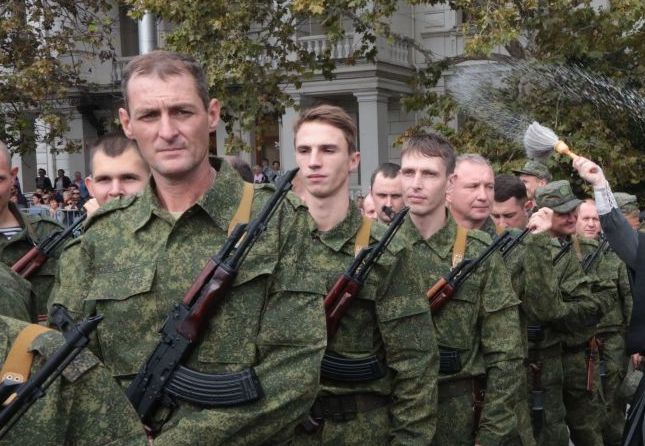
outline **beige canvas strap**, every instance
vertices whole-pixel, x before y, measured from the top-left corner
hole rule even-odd
[[[466,248],[467,238],[468,229],[457,225],[457,232],[453,247],[452,256],[452,266],[453,268],[463,260],[464,258]]]
[[[36,324],[29,324],[18,334],[7,356],[0,372],[0,378],[2,381],[9,380],[18,383],[26,382],[29,377],[33,358],[33,353],[29,351],[29,347],[35,338],[41,334],[51,330],[47,328]],[[7,404],[11,399],[11,397],[2,403]]]
[[[254,192],[254,186],[252,183],[244,182],[244,186],[241,199],[238,208],[231,221],[228,228],[228,234],[230,235],[233,231],[237,224],[245,224],[250,221],[251,213],[251,209],[253,200]]]
[[[582,251],[579,240],[576,236],[577,235],[572,235],[572,242],[574,249],[574,250],[579,261],[582,262],[584,257],[582,253]]]
[[[355,241],[355,256],[365,247],[369,246],[369,240],[371,232],[372,220],[367,217],[363,217],[361,225],[357,233]]]

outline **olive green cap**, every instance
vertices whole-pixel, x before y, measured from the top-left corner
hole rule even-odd
[[[570,212],[579,206],[582,202],[573,194],[570,183],[565,180],[560,180],[549,183],[542,187],[537,188],[535,194],[536,203],[538,207],[547,207],[558,213],[566,213]]]
[[[550,181],[552,177],[547,166],[540,162],[535,160],[528,160],[522,168],[513,170],[511,171],[516,175],[522,174],[534,176],[538,178]]]
[[[625,213],[629,213],[634,211],[639,210],[638,205],[637,196],[622,192],[614,192],[614,197],[620,210]]]

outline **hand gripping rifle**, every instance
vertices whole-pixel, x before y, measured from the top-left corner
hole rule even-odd
[[[587,342],[587,346],[585,358],[586,366],[586,389],[589,393],[593,392],[593,378],[596,358],[599,358],[599,344],[596,336],[592,336]],[[605,249],[608,244],[607,240],[603,238],[594,251],[586,255],[581,264],[583,270],[585,274],[589,272],[593,266]]]
[[[359,294],[368,275],[395,235],[404,221],[409,208],[404,208],[394,216],[387,230],[379,242],[361,250],[352,263],[338,279],[324,299],[324,305],[328,339],[333,338],[338,329],[340,321],[353,301]],[[330,355],[326,353],[323,358],[321,366],[321,375],[325,378],[337,381],[354,382],[362,382],[380,378],[384,375],[385,369],[375,355],[365,358],[347,358]]]
[[[262,389],[253,369],[246,369],[239,372],[220,374],[207,374],[190,369],[184,366],[208,326],[217,304],[222,300],[230,289],[245,257],[267,227],[269,220],[285,197],[298,170],[294,168],[281,177],[276,190],[255,219],[247,224],[238,224],[218,252],[212,257],[184,296],[182,302],[174,305],[160,331],[161,339],[128,387],[127,395],[144,424],[149,424],[153,415],[160,406],[174,407],[176,398],[204,407],[222,407],[242,404],[257,400],[263,396]]]
[[[428,290],[426,294],[430,302],[431,312],[434,315],[438,313],[448,301],[452,298],[459,288],[478,267],[492,254],[501,247],[508,243],[511,236],[509,231],[504,231],[501,235],[494,240],[476,259],[464,259],[447,274],[442,277]]]
[[[58,377],[64,370],[81,352],[89,342],[89,336],[97,327],[103,316],[94,316],[75,324],[62,305],[54,305],[51,315],[52,321],[62,330],[65,342],[44,364],[40,369],[31,379],[24,383],[19,383],[6,378],[0,385],[0,401],[5,401],[5,406],[0,412],[0,439],[4,437],[12,427],[31,406],[35,402],[45,395],[45,391]],[[16,394],[7,404],[6,401],[12,394]]]
[[[61,231],[57,231],[50,234],[41,242],[34,246],[12,265],[11,269],[22,277],[27,279],[33,275],[45,262],[56,249],[72,235],[82,224],[86,218],[87,214],[82,214],[67,228]]]

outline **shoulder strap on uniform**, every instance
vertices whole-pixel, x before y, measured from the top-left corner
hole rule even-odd
[[[29,377],[34,354],[29,351],[29,347],[35,338],[41,334],[51,330],[43,326],[35,324],[30,324],[23,328],[16,338],[7,356],[0,372],[0,380],[3,381],[7,379],[19,383],[26,382]]]
[[[369,246],[369,239],[371,231],[372,221],[370,218],[363,216],[361,224],[356,236],[354,250],[355,256],[365,247]]]
[[[461,226],[457,226],[457,232],[453,247],[452,256],[452,266],[453,268],[463,260],[465,253],[467,241],[467,237],[468,229]]]
[[[572,236],[572,244],[574,248],[577,257],[580,262],[582,262],[583,258],[583,256],[579,240],[575,234],[573,235]]]
[[[252,183],[244,182],[244,186],[240,203],[229,225],[228,230],[229,236],[233,231],[237,224],[245,224],[250,221],[251,213],[251,209],[253,200],[254,192],[254,187]]]

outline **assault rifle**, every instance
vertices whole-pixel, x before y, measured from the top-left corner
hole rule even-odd
[[[505,258],[512,252],[515,247],[519,245],[528,234],[530,232],[530,228],[526,228],[519,234],[515,237],[511,238],[507,238],[507,241],[498,249],[502,257]]]
[[[433,315],[438,313],[443,307],[454,295],[465,281],[487,258],[502,246],[507,243],[510,236],[509,231],[504,231],[501,235],[494,240],[476,259],[464,259],[447,274],[442,277],[428,290],[426,294],[430,302],[431,312]]]
[[[41,242],[32,247],[32,248],[13,264],[11,269],[22,277],[27,279],[33,275],[45,262],[57,248],[71,236],[75,233],[75,231],[79,228],[86,218],[87,214],[82,214],[67,228],[61,231],[57,231],[50,234]]]
[[[327,324],[327,333],[329,339],[333,337],[337,331],[340,320],[346,312],[349,306],[359,293],[369,273],[374,265],[382,255],[389,244],[402,224],[410,208],[403,208],[393,219],[386,232],[378,243],[362,249],[348,268],[338,279],[324,299],[324,306]]]
[[[589,272],[591,268],[598,259],[603,253],[608,245],[608,239],[602,238],[597,247],[594,251],[586,255],[581,264],[582,268],[585,273]]]
[[[189,369],[183,365],[188,359],[208,327],[218,302],[222,300],[231,288],[240,266],[250,250],[266,229],[269,221],[285,197],[298,170],[294,169],[280,177],[276,190],[264,206],[257,217],[247,224],[238,224],[218,252],[212,257],[184,296],[182,302],[174,305],[160,331],[161,339],[128,387],[127,395],[144,424],[149,424],[153,415],[160,406],[172,407],[177,399],[190,402],[203,407],[222,407],[242,404],[258,400],[264,395],[253,368],[237,372],[222,374],[208,374]]]
[[[361,250],[347,270],[339,278],[324,299],[328,340],[332,338],[337,332],[340,321],[353,301],[359,294],[369,273],[389,244],[402,224],[410,208],[406,207],[394,216],[387,230],[379,242]],[[372,355],[366,358],[348,358],[330,355],[326,353],[323,358],[321,366],[321,374],[324,378],[337,381],[354,382],[364,382],[382,377],[385,372],[384,367],[376,356]]]
[[[557,265],[562,259],[570,249],[572,245],[572,240],[568,240],[563,246],[562,244],[561,250],[557,253],[552,262],[553,266]]]
[[[44,364],[40,369],[31,379],[24,383],[17,382],[6,378],[0,385],[0,402],[6,402],[11,395],[15,395],[0,412],[0,439],[4,437],[12,427],[31,406],[35,402],[44,395],[46,390],[58,377],[64,370],[80,353],[89,342],[89,336],[97,327],[103,316],[94,316],[75,324],[63,306],[54,305],[51,315],[52,321],[62,330],[65,342]]]
[[[595,359],[600,357],[599,350],[599,345],[596,337],[592,336],[587,342],[587,346],[585,359],[586,365],[586,390],[589,392],[593,392],[593,378],[595,366]],[[605,249],[608,244],[607,240],[603,238],[594,251],[586,255],[581,264],[583,270],[585,274],[589,272],[593,266]]]

